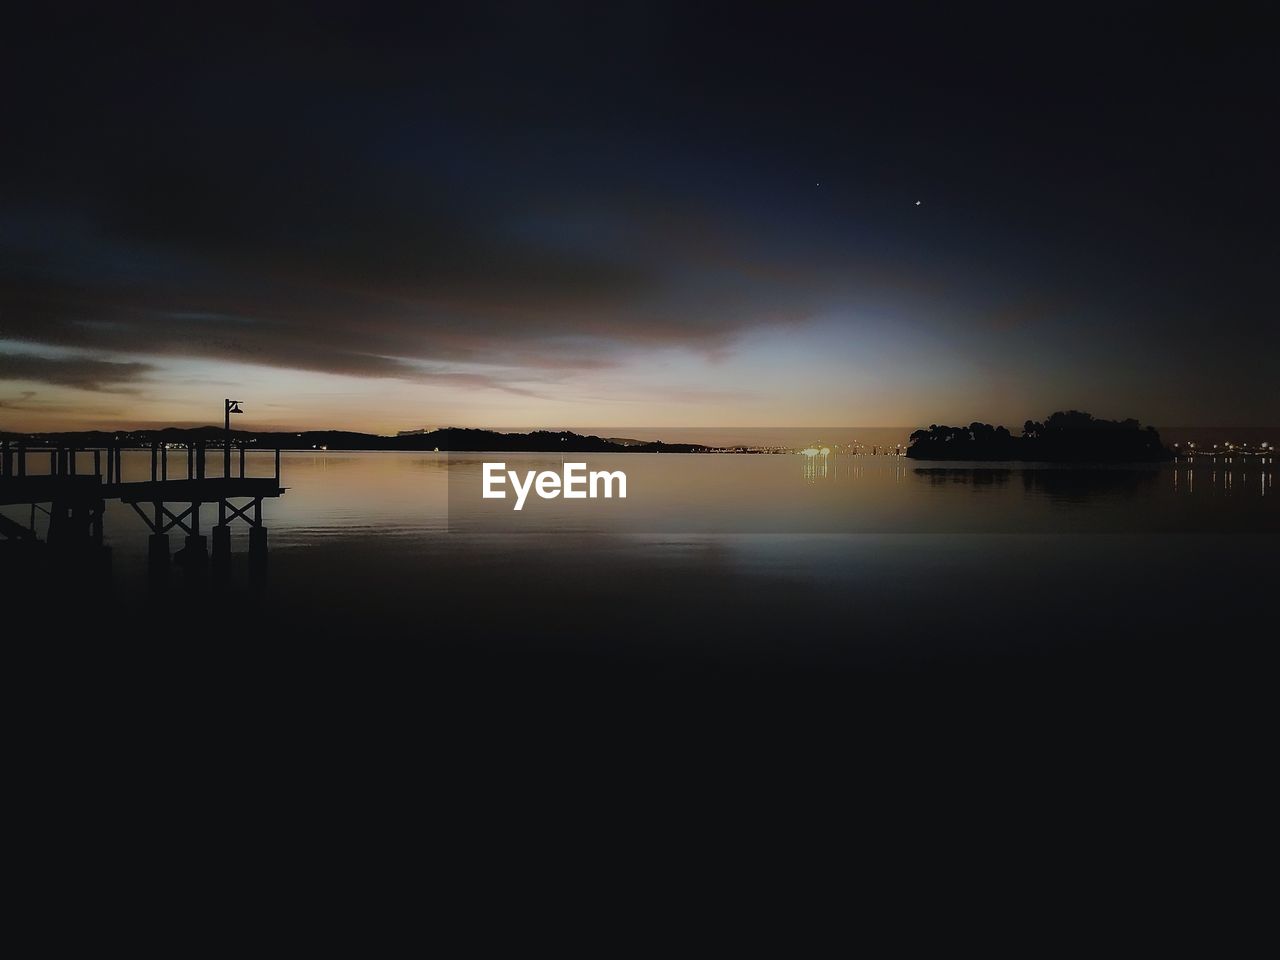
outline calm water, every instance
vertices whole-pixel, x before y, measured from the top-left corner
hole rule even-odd
[[[561,468],[560,458],[547,456],[316,452],[282,455],[283,498],[263,504],[271,551],[269,582],[255,600],[299,624],[300,636],[395,637],[428,647],[500,636],[533,652],[552,648],[645,657],[697,657],[748,662],[905,660],[914,663],[973,654],[1024,657],[1095,642],[1122,629],[1130,642],[1167,642],[1174,633],[1195,634],[1237,617],[1239,636],[1254,615],[1275,619],[1267,600],[1280,522],[1274,463],[1249,462],[1090,470],[926,463],[883,457],[806,458],[793,455],[621,455],[581,458],[593,469],[623,469],[629,478],[627,500],[530,500],[522,512],[479,498],[481,462],[500,459],[517,471]],[[117,598],[146,604],[146,527],[130,508],[112,502],[105,518]],[[235,525],[233,603],[247,590],[245,527]],[[149,476],[149,452],[124,454],[125,479]],[[271,474],[271,456],[249,458],[249,474]],[[185,454],[172,457],[170,477],[184,474]],[[206,534],[217,510],[203,508]]]
[[[587,462],[628,472],[627,501],[531,501],[518,519],[499,501],[477,502],[480,456],[316,452],[283,455],[284,497],[264,504],[271,553],[265,582],[250,575],[245,528],[236,526],[229,583],[174,571],[167,589],[151,590],[146,573],[146,526],[126,507],[110,504],[105,529],[114,553],[106,596],[54,577],[49,595],[10,591],[6,604],[38,603],[47,614],[29,637],[57,661],[56,686],[71,672],[93,693],[107,674],[185,702],[193,689],[205,691],[208,721],[220,729],[248,703],[299,732],[326,729],[321,753],[360,730],[357,749],[394,743],[387,765],[414,772],[443,746],[488,765],[494,756],[543,757],[547,743],[589,743],[576,772],[618,753],[619,731],[646,750],[657,733],[662,764],[683,754],[696,771],[732,741],[754,770],[762,743],[787,759],[808,748],[816,768],[847,776],[868,746],[912,765],[953,734],[946,756],[965,757],[974,744],[1017,741],[1001,768],[1020,776],[1028,757],[1059,768],[1045,731],[1092,763],[1108,754],[1126,771],[1158,741],[1177,756],[1214,724],[1224,742],[1239,742],[1239,731],[1270,728],[1255,714],[1270,699],[1247,684],[1272,675],[1263,660],[1276,629],[1274,586],[1280,511],[1272,465],[1215,463],[1137,470],[1042,470],[860,458],[811,462],[797,456],[625,455]],[[559,458],[501,455],[515,469],[559,468]],[[149,474],[149,454],[127,453],[126,478]],[[273,765],[295,748],[292,734],[271,751]],[[250,463],[250,473],[271,473],[268,455]]]
[[[1213,533],[1250,534],[1280,532],[1280,497],[1275,489],[1276,463],[1218,461],[1132,469],[1086,469],[922,462],[893,457],[635,454],[563,458],[537,454],[468,454],[369,452],[283,453],[281,469],[286,496],[263,503],[272,550],[313,547],[352,538],[447,545],[472,534],[534,534],[552,549],[564,549],[563,539],[586,534],[625,536],[640,544],[650,535],[668,544],[681,537],[754,535],[911,534]],[[514,500],[481,500],[481,463],[502,460],[511,471],[561,471],[563,459],[587,462],[589,469],[626,471],[628,499],[544,500],[531,495],[521,512],[511,510]],[[144,557],[146,528],[131,509],[114,502],[108,508],[105,531],[118,558]],[[149,452],[129,451],[123,455],[125,480],[149,477]],[[249,456],[248,474],[270,475],[271,455]],[[185,454],[177,451],[170,460],[170,477],[185,475]],[[216,520],[216,508],[205,506],[201,517],[206,528]],[[209,473],[221,466],[211,452]],[[243,525],[234,525],[237,538],[245,539]]]

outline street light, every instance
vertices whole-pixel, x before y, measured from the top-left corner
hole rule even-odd
[[[230,452],[231,444],[230,415],[243,413],[239,405],[241,401],[224,398],[224,428],[225,432],[224,447],[224,477],[230,477]]]

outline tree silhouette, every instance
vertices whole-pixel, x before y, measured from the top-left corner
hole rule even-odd
[[[928,430],[917,430],[911,434],[908,456],[919,459],[972,460],[1016,460],[1134,462],[1169,460],[1173,456],[1161,443],[1157,431],[1152,427],[1142,428],[1138,420],[1131,418],[1119,421],[1100,419],[1080,410],[1056,411],[1043,421],[1025,420],[1020,437],[1014,437],[1007,428],[975,421],[964,427],[931,424]]]

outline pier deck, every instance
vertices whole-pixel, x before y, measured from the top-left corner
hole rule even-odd
[[[283,495],[285,490],[274,477],[207,477],[194,479],[150,480],[103,484],[101,495],[106,499],[115,499],[125,503],[168,501],[212,503],[230,498],[275,498]]]
[[[0,518],[0,539],[23,545],[38,545],[37,514],[48,516],[48,546],[62,550],[96,549],[103,553],[103,516],[108,500],[128,504],[150,529],[150,553],[153,572],[161,572],[169,566],[169,532],[177,527],[187,536],[181,556],[185,565],[201,567],[208,556],[201,525],[201,508],[208,504],[217,506],[217,521],[213,528],[214,563],[224,567],[230,553],[230,524],[238,519],[250,526],[250,559],[259,569],[265,563],[267,531],[262,519],[262,501],[282,496],[286,492],[280,481],[280,450],[275,450],[273,476],[246,476],[246,448],[239,447],[238,476],[233,473],[231,449],[223,449],[221,476],[206,475],[207,444],[201,442],[187,448],[185,477],[169,478],[169,449],[157,443],[151,447],[150,479],[122,481],[122,448],[37,448],[6,443],[0,444],[0,506],[30,505],[30,521],[26,527],[9,517]],[[29,459],[41,460],[47,453],[48,473],[30,473],[27,468]],[[92,472],[77,472],[79,455],[92,455]]]
[[[104,495],[100,477],[92,475],[61,476],[57,475],[42,475],[12,476],[0,475],[0,505],[13,505],[50,502],[66,500],[101,499]]]

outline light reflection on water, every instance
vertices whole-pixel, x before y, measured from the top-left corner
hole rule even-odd
[[[1205,492],[1205,476],[1208,480],[1209,492],[1218,492],[1220,486],[1222,494],[1229,495],[1238,491],[1245,495],[1256,494],[1259,498],[1274,494],[1275,465],[1271,459],[1262,461],[1246,461],[1236,466],[1225,466],[1221,469],[1215,464],[1196,465],[1181,463],[1169,469],[1174,491],[1190,495],[1195,493],[1196,477],[1200,475],[1201,493]]]
[[[1173,465],[1088,468],[1040,465],[923,462],[894,457],[737,455],[715,456],[630,455],[591,459],[588,468],[627,469],[631,492],[627,501],[529,501],[518,515],[507,501],[482,501],[479,496],[482,456],[456,455],[448,470],[449,520],[453,532],[482,529],[521,532],[612,531],[617,532],[772,533],[1259,532],[1280,530],[1280,517],[1268,492],[1274,487],[1274,465],[1241,464],[1232,468]],[[560,471],[560,457],[508,457],[510,468]]]

